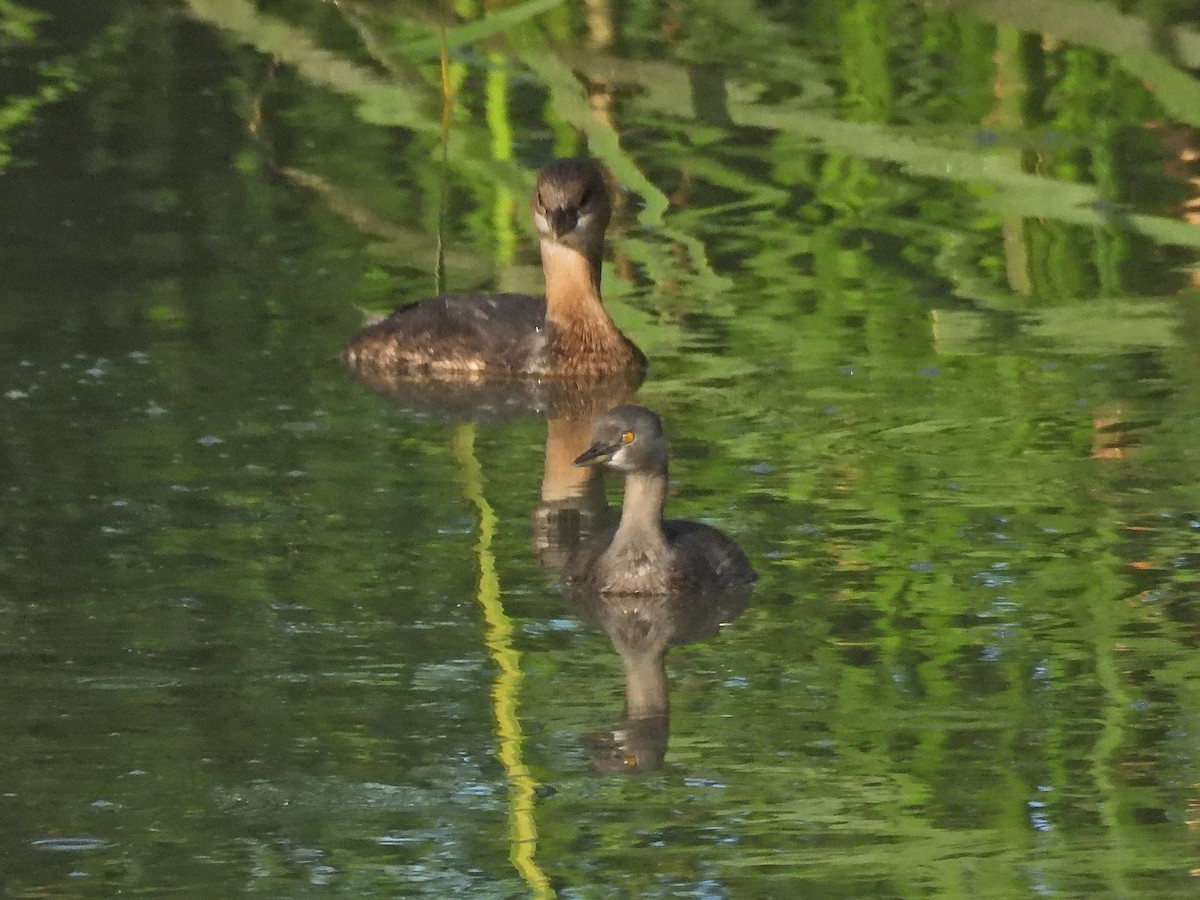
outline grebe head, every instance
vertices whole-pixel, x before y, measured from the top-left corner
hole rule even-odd
[[[573,462],[577,466],[605,464],[625,473],[666,471],[667,447],[660,418],[650,410],[638,405],[623,405],[611,409],[598,418],[593,428],[591,446]]]
[[[603,171],[596,162],[585,158],[559,158],[551,161],[540,170],[531,203],[533,218],[541,239],[582,250],[592,250],[600,247],[611,213],[611,204]]]

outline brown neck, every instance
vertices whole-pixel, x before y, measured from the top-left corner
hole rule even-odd
[[[546,319],[560,328],[585,328],[589,326],[610,329],[615,333],[617,329],[603,306],[600,294],[601,269],[599,248],[590,248],[585,252],[551,241],[543,240],[540,245],[546,286],[547,306]]]
[[[662,527],[667,489],[667,469],[664,461],[660,470],[652,472],[633,472],[626,477],[621,519],[613,541],[613,546],[624,545],[628,542],[645,551],[667,551],[666,542]]]

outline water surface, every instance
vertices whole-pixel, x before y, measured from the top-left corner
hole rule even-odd
[[[495,11],[454,3],[443,74],[434,10],[347,1],[0,2],[0,728],[0,882],[11,897],[112,895],[719,897],[1193,896],[1200,867],[1200,656],[1196,656],[1199,507],[1200,38],[1184,4],[1026,3],[691,3],[526,3]],[[715,524],[743,545],[762,578],[744,608],[663,610],[670,723],[644,735],[645,764],[620,770],[628,645],[560,591],[543,528],[555,504],[542,479],[547,438],[572,431],[534,416],[462,419],[377,397],[342,371],[336,353],[365,316],[446,288],[538,290],[540,275],[524,197],[546,157],[588,151],[606,163],[620,188],[604,283],[610,311],[653,361],[636,398],[662,414],[672,435],[672,514]]]

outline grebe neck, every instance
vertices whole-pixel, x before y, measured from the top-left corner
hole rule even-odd
[[[668,483],[665,459],[661,468],[656,470],[631,472],[626,477],[621,519],[612,545],[634,546],[647,551],[667,551],[666,542],[662,526]]]
[[[585,252],[553,241],[542,240],[541,251],[546,288],[547,304],[546,318],[551,324],[567,328],[594,325],[616,328],[603,306],[600,293],[601,268],[599,248]]]

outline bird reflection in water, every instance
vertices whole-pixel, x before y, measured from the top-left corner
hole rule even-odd
[[[585,741],[598,771],[611,774],[653,771],[662,766],[668,745],[670,708],[665,662],[669,648],[711,638],[742,614],[750,596],[750,586],[744,585],[715,593],[618,595],[577,588],[568,591],[570,601],[581,617],[607,632],[622,663],[626,683],[624,717],[609,729],[588,734]]]

